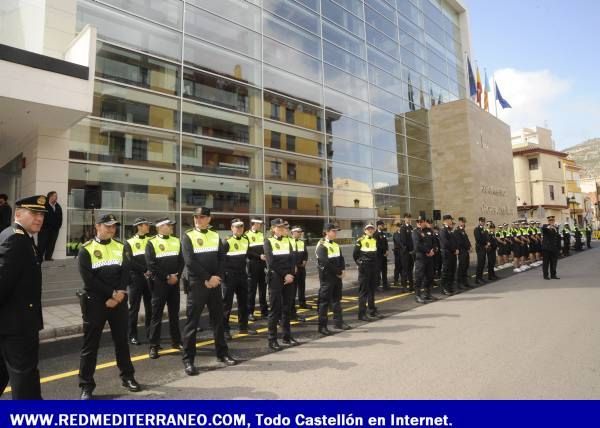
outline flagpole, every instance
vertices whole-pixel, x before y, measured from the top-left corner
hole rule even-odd
[[[497,85],[495,79],[495,75],[493,75],[494,87],[494,96],[495,112],[496,118],[498,118],[497,101]]]

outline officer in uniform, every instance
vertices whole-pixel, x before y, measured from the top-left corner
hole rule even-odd
[[[329,223],[324,227],[325,235],[318,243],[315,250],[319,272],[320,287],[319,291],[318,328],[319,333],[327,336],[333,333],[328,328],[328,311],[330,304],[333,310],[334,322],[335,328],[341,330],[347,330],[351,327],[344,323],[343,319],[341,306],[342,290],[342,281],[345,270],[345,262],[339,246],[335,241],[339,229],[335,224]]]
[[[10,381],[13,399],[41,399],[40,378],[38,368],[39,332],[43,327],[41,299],[42,277],[40,264],[33,235],[39,232],[42,226],[45,212],[46,196],[32,196],[16,201],[14,223],[0,232],[0,397]]]
[[[483,278],[483,273],[485,265],[487,249],[489,248],[489,238],[488,233],[485,228],[485,224],[486,220],[485,217],[479,217],[479,224],[474,230],[474,236],[476,243],[477,263],[475,284],[481,284],[486,282]]]
[[[547,219],[548,223],[542,226],[542,233],[543,237],[542,240],[543,262],[543,276],[545,280],[556,279],[560,279],[557,275],[557,263],[560,250],[560,237],[558,229],[555,225],[555,217],[550,215]]]
[[[563,227],[562,232],[563,247],[562,249],[564,258],[570,255],[571,237],[571,232],[569,224],[565,224]]]
[[[222,242],[225,256],[224,267],[223,299],[224,313],[224,329],[226,338],[231,339],[229,319],[231,314],[234,295],[236,297],[238,309],[238,316],[239,334],[256,335],[256,331],[248,328],[248,314],[247,312],[248,286],[246,270],[246,259],[249,246],[249,242],[244,235],[244,222],[238,218],[231,220],[231,226],[232,236]]]
[[[415,254],[415,298],[418,303],[425,303],[435,300],[431,294],[431,290],[433,282],[433,259],[435,255],[433,232],[431,228],[428,220],[419,217],[417,220],[417,226],[412,233],[413,243]]]
[[[435,253],[433,258],[434,278],[439,279],[441,278],[442,264],[442,257],[440,251],[439,227],[436,225],[432,228],[434,248]],[[432,223],[430,220],[430,229]]]
[[[592,228],[590,225],[586,223],[585,229],[586,243],[587,248],[590,249],[591,247],[592,229]]]
[[[180,295],[179,283],[184,266],[184,261],[181,251],[181,241],[173,235],[173,226],[177,223],[167,218],[160,218],[155,223],[157,235],[151,238],[145,250],[146,261],[150,274],[152,297],[152,318],[150,326],[149,337],[150,343],[149,356],[152,360],[159,358],[162,319],[165,305],[167,304],[172,348],[182,350],[181,334],[179,325]]]
[[[488,280],[490,281],[495,280],[500,278],[495,274],[496,260],[496,253],[498,249],[499,244],[496,235],[496,227],[494,223],[490,221],[487,229],[488,235],[487,258],[487,266]]]
[[[296,252],[295,284],[294,303],[292,306],[292,319],[298,319],[295,305],[296,295],[298,300],[298,307],[305,309],[309,307],[306,304],[306,266],[308,258],[308,253],[306,249],[305,243],[302,238],[303,230],[300,226],[295,226],[291,228],[292,238],[292,245]],[[300,321],[304,321],[303,316]]]
[[[457,282],[457,289],[462,290],[471,287],[468,280],[468,271],[470,263],[470,256],[471,244],[467,233],[465,229],[466,223],[465,217],[459,217],[458,220],[459,224],[453,232],[455,237],[458,251]]]
[[[377,242],[377,266],[376,289],[381,286],[383,290],[389,289],[387,274],[387,266],[388,262],[387,257],[389,249],[389,245],[385,231],[386,230],[384,221],[379,220],[376,222],[377,230],[374,234],[374,237]]]
[[[582,234],[579,225],[575,224],[574,228],[575,246],[575,251],[583,251]]]
[[[182,237],[182,249],[189,286],[186,310],[187,318],[183,331],[183,361],[185,373],[190,376],[198,375],[199,371],[194,364],[196,353],[196,335],[202,310],[206,304],[209,310],[209,316],[213,333],[215,348],[218,361],[229,366],[236,365],[237,361],[231,358],[224,333],[224,316],[223,299],[221,285],[224,277],[223,270],[225,251],[218,233],[210,230],[211,212],[209,208],[201,207],[194,210],[194,228],[186,231]]]
[[[394,248],[393,246],[394,260],[394,269],[393,284],[396,288],[400,285],[399,280],[402,268],[401,245],[401,223],[396,223],[396,230],[392,237]]]
[[[107,321],[110,325],[112,338],[115,346],[117,365],[120,371],[123,386],[133,392],[141,391],[140,386],[134,378],[134,369],[131,361],[128,343],[128,321],[127,296],[126,292],[130,277],[130,268],[125,257],[123,244],[113,238],[116,232],[116,227],[119,223],[113,214],[102,215],[97,221],[95,238],[85,243],[81,248],[78,255],[79,270],[84,283],[84,289],[79,295],[82,308],[84,340],[81,352],[79,376],[79,385],[81,389],[81,400],[91,400],[95,384],[93,376],[96,368],[98,348],[104,327]]]
[[[262,319],[268,317],[268,309],[266,293],[265,270],[266,268],[264,252],[264,236],[261,230],[264,222],[258,218],[251,219],[251,228],[246,232],[246,236],[249,242],[248,257],[248,276],[249,280],[248,307],[249,321],[256,321],[254,314],[256,295],[258,290],[260,307]]]
[[[152,295],[148,282],[150,276],[150,272],[147,267],[145,256],[145,249],[149,239],[148,235],[152,223],[143,217],[139,217],[134,220],[133,227],[136,228],[136,234],[125,242],[125,257],[131,269],[130,274],[130,282],[128,288],[129,312],[129,342],[133,345],[140,345],[141,343],[138,338],[138,316],[142,300],[144,302],[146,335],[149,339],[149,330],[152,314],[152,309],[151,305]]]
[[[440,246],[440,251],[442,259],[442,272],[441,283],[442,293],[446,295],[452,295],[454,292],[454,283],[457,265],[458,247],[455,234],[453,232],[453,217],[450,215],[443,215],[443,226],[439,234]]]
[[[367,322],[382,318],[379,314],[375,306],[375,293],[378,270],[377,241],[374,236],[375,228],[374,224],[368,223],[364,228],[364,235],[358,238],[353,251],[353,259],[358,266],[359,294],[359,302],[358,319]],[[367,308],[370,313],[367,315]]]
[[[268,347],[276,352],[282,349],[277,340],[277,325],[281,318],[283,333],[283,343],[292,346],[300,345],[291,335],[290,321],[291,315],[291,308],[294,298],[294,287],[295,254],[290,240],[286,235],[286,223],[280,217],[271,221],[273,236],[264,241],[264,253],[266,258],[270,309],[268,327]]]
[[[411,213],[404,213],[404,222],[400,228],[400,236],[399,240],[400,244],[401,269],[401,286],[406,290],[413,291],[413,275],[414,259],[413,248],[412,233],[413,227],[411,223]]]

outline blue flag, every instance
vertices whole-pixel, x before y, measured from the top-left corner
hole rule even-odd
[[[469,59],[467,55],[468,74],[469,84],[469,96],[474,98],[477,94],[477,88],[475,79],[472,67]]]
[[[496,99],[500,104],[503,109],[508,108],[512,108],[510,104],[505,100],[501,94],[497,84],[497,82],[495,82],[495,85]]]

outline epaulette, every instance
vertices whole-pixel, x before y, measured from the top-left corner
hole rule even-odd
[[[156,238],[158,236],[156,235],[153,236],[147,239],[151,240]]]
[[[81,247],[85,247],[87,246],[93,242],[93,240],[89,240],[87,241],[81,245],[83,246]]]
[[[14,233],[17,234],[23,235],[25,234],[23,230],[19,229],[13,229]]]
[[[120,240],[113,238],[112,237],[112,241],[114,241],[122,245],[124,245],[123,242],[120,241]]]
[[[194,229],[195,228],[189,228],[191,229],[187,229],[184,233],[192,232]]]

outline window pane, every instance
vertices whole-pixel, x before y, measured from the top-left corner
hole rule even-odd
[[[410,175],[424,178],[431,179],[432,173],[432,166],[430,162],[425,161],[413,158],[408,158],[408,170]]]
[[[368,100],[368,87],[367,82],[327,64],[324,64],[325,80],[326,86],[336,89],[347,94],[364,100]]]
[[[335,221],[343,230],[339,232],[336,242],[343,238],[347,239],[347,244],[353,244],[354,242],[350,240],[353,236],[355,238],[364,234],[364,224],[377,216],[375,206],[374,195],[370,193],[366,193],[356,192],[342,188],[334,189],[330,192],[330,216],[335,217]],[[350,221],[345,219],[352,219],[355,221]]]
[[[399,132],[403,132],[402,123],[402,117],[389,112],[384,110],[379,109],[371,105],[370,107],[371,121],[372,124],[385,129],[392,131]]]
[[[319,133],[313,132],[307,130],[269,121],[265,121],[264,144],[265,147],[290,151],[301,154],[319,157],[323,155],[323,135]],[[290,138],[293,137],[293,145]]]
[[[371,8],[367,7],[365,9],[366,16],[365,21],[369,24],[381,31],[394,40],[397,40],[398,37],[397,32],[397,28],[395,24],[395,18],[393,15],[390,17],[394,22],[394,23],[388,20],[378,13],[374,11]]]
[[[247,1],[243,0],[221,0],[217,1],[211,0],[186,0],[186,2],[202,8],[213,13],[250,28],[256,31],[260,31],[260,9],[251,4]]]
[[[121,82],[160,92],[174,95],[178,94],[179,84],[178,78],[179,74],[179,67],[167,62],[148,56],[104,43],[98,41],[96,61],[96,76]]]
[[[139,90],[98,81],[96,81],[94,97],[93,112],[94,116],[163,128],[176,130],[178,126],[178,100]]]
[[[260,144],[261,140],[261,130],[260,126],[261,120],[258,118],[223,110],[213,108],[188,102],[183,102],[183,131],[189,133],[256,145]]]
[[[377,216],[383,218],[388,218],[392,217],[396,220],[399,220],[404,213],[408,211],[408,198],[406,198],[388,195],[375,194],[375,201],[377,208]]]
[[[319,131],[322,129],[322,124],[323,110],[310,104],[304,103],[300,101],[265,91],[264,94],[264,117]]]
[[[379,31],[375,29],[369,25],[367,25],[367,42],[373,46],[374,46],[388,55],[396,59],[399,59],[399,47],[396,41],[391,39]]]
[[[364,38],[364,25],[361,20],[330,0],[322,0],[322,13],[324,17],[362,38]]]
[[[376,67],[372,65],[369,65],[369,82],[378,86],[401,97],[405,93],[405,89],[406,85],[399,79]]]
[[[362,1],[352,0],[334,0],[334,2],[340,5],[360,18],[363,18],[364,13],[363,12],[363,3]]]
[[[393,75],[393,76],[400,77],[402,73],[402,68],[400,62],[399,62],[375,49],[369,46],[367,54],[369,63],[371,63]]]
[[[191,37],[185,37],[185,51],[184,55],[186,63],[198,68],[227,76],[259,86],[261,82],[260,63],[249,58],[241,56],[218,47],[209,45]]]
[[[433,199],[432,181],[428,180],[425,180],[413,177],[410,177],[410,188],[411,196],[420,198]]]
[[[268,38],[264,38],[264,61],[279,68],[289,70],[296,74],[308,79],[318,82],[322,82],[322,71],[320,61],[310,56],[295,50]]]
[[[211,104],[218,106],[256,115],[260,115],[260,91],[252,87],[230,80],[220,77],[190,69],[184,69],[184,84],[183,93],[184,97]]]
[[[406,176],[374,170],[373,173],[374,188],[376,192],[397,195],[408,195],[408,190],[407,186],[408,180]]]
[[[407,137],[412,138],[419,140],[423,142],[428,142],[428,132],[426,128],[408,120],[406,120],[406,133]]]
[[[365,144],[369,145],[369,127],[367,124],[353,120],[349,118],[330,111],[326,111],[326,132],[331,135],[343,138]]]
[[[262,190],[262,186],[260,182],[238,179],[182,174],[181,177],[182,196],[181,209],[191,211],[198,207],[202,206],[210,208],[215,212],[228,213],[253,213],[262,212],[263,203]]]
[[[410,204],[411,212],[418,214],[419,212],[423,211],[426,213],[431,213],[433,209],[433,200],[429,199],[422,199],[410,198]]]
[[[430,161],[430,146],[409,138],[407,138],[407,155]]]
[[[179,138],[177,134],[100,121],[85,119],[71,128],[69,143],[69,155],[71,159],[123,164],[172,169],[176,167],[179,149],[178,142]]]
[[[371,99],[371,103],[378,107],[382,108],[394,113],[399,114],[409,110],[409,106],[407,101],[400,97],[392,94],[376,87],[371,85],[369,94]]]
[[[99,38],[109,41],[113,41],[143,51],[178,60],[181,58],[181,33],[119,12],[96,3],[87,2],[82,0],[77,2],[77,31],[81,30],[87,24],[96,27]]]
[[[271,180],[291,182],[314,185],[325,185],[324,169],[325,167],[324,161],[317,159],[296,156],[282,152],[276,152],[265,149],[265,179]]]
[[[378,170],[386,171],[396,173],[406,173],[406,160],[405,156],[396,154],[390,152],[373,149],[372,154],[373,163],[373,167]]]
[[[100,185],[102,190],[102,210],[148,210],[166,212],[176,210],[176,196],[177,182],[175,173],[161,172],[144,169],[139,169],[87,164],[82,164],[71,162],[69,166],[69,208],[84,208],[84,189],[86,184],[95,185]]]
[[[262,175],[262,151],[251,146],[234,145],[218,141],[200,138],[195,138],[184,134],[182,142],[182,157],[181,161],[182,169],[187,171],[253,178],[260,178]]]
[[[404,144],[404,137],[398,134],[391,132],[386,131],[375,127],[371,127],[371,138],[372,144],[374,148],[386,150],[392,152],[405,153]]]
[[[360,78],[367,79],[367,67],[366,62],[328,42],[323,42],[324,48],[324,61],[336,66],[341,69],[353,74]]]
[[[346,165],[329,162],[328,177],[329,183],[329,187],[338,188],[346,188],[358,191],[367,192],[371,191],[372,187],[372,180],[371,171],[367,169],[358,168]]]
[[[323,32],[323,38],[347,50],[363,59],[365,58],[365,48],[364,41],[345,31],[335,25],[323,20],[322,24]]]
[[[265,65],[264,68],[264,86],[266,90],[273,90],[288,95],[293,96],[317,105],[322,105],[322,85],[315,83]]]
[[[244,27],[232,23],[214,15],[209,14],[202,10],[192,6],[186,9],[186,25],[185,29],[186,33],[217,44],[227,48],[255,58],[260,58],[261,42],[260,35]]]
[[[294,2],[289,0],[263,0],[263,7],[267,10],[315,34],[320,35],[320,31],[319,19],[317,15],[298,5]]]
[[[371,167],[371,150],[369,146],[363,145],[333,137],[328,137],[328,159],[336,161],[345,162],[367,167]]]
[[[295,186],[270,182],[265,182],[265,209],[267,214],[277,214],[284,215],[288,214],[297,215],[306,215],[319,216],[324,215],[324,211],[326,207],[326,191],[324,188],[303,186]]]
[[[263,24],[263,30],[265,35],[304,52],[317,58],[321,58],[321,46],[320,39],[313,34],[306,32],[299,28],[275,16],[265,12]]]
[[[313,10],[317,12],[318,13],[320,9],[320,0],[296,0],[296,1]]]
[[[103,0],[103,2],[119,8],[144,17],[162,24],[168,25],[176,28],[181,29],[182,19],[183,3],[179,0],[163,0],[160,2],[151,2],[144,0]]]
[[[353,119],[368,122],[368,104],[359,100],[329,89],[325,89],[325,108],[338,113],[343,114]]]

